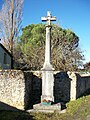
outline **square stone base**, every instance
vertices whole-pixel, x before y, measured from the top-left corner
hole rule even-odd
[[[61,104],[59,103],[51,105],[43,105],[42,103],[38,103],[40,104],[33,105],[33,109],[38,112],[56,112],[54,111],[60,112],[61,110]]]

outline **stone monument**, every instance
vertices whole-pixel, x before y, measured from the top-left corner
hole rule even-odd
[[[41,99],[41,103],[36,105],[33,105],[33,109],[35,110],[42,111],[40,112],[44,111],[47,112],[45,111],[50,112],[59,111],[61,110],[61,106],[60,103],[56,104],[51,104],[54,103],[54,94],[53,96],[54,92],[54,77],[53,72],[54,70],[51,64],[51,27],[52,29],[51,21],[56,21],[56,17],[53,17],[50,12],[49,10],[47,13],[47,16],[45,17],[40,18],[43,19],[41,20],[47,22],[46,27],[46,38],[45,53],[45,59],[44,64],[42,70],[42,92]]]
[[[49,12],[48,10],[47,15],[48,16],[40,18],[43,20],[41,21],[46,21],[47,22],[46,27],[46,39],[45,54],[45,59],[44,64],[42,70],[42,91],[41,102],[45,101],[49,101],[54,102],[53,90],[54,84],[53,70],[54,70],[51,64],[51,27],[52,29],[51,21],[56,21],[56,17],[52,17],[50,11]]]

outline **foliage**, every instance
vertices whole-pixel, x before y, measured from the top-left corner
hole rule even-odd
[[[14,47],[18,37],[20,29],[21,29],[22,15],[22,11],[23,1],[25,0],[5,0],[3,6],[2,4],[2,8],[0,12],[0,31],[2,35],[2,38],[4,46],[10,51],[13,56],[13,47]]]
[[[85,64],[84,65],[84,69],[90,71],[90,62],[89,62]]]
[[[17,59],[19,55],[20,57],[21,58],[16,60],[19,60],[16,62],[19,62],[24,65],[28,65],[30,67],[28,68],[36,69],[40,69],[43,64],[44,59],[44,55],[45,39],[45,25],[40,24],[36,25],[32,24],[32,25],[27,26],[21,30],[23,30],[23,33],[21,37],[21,40],[18,45],[16,49],[16,57]]]
[[[77,70],[77,69],[81,64],[82,66],[82,57],[83,59],[82,53],[78,47],[79,43],[79,38],[71,30],[67,29],[63,29],[58,26],[53,24],[52,26],[51,39],[51,43],[52,57],[51,55],[53,67],[57,70],[65,70],[63,71],[70,70]],[[17,56],[21,56],[21,58],[17,60],[21,63],[24,63],[28,65],[29,69],[41,69],[44,61],[44,57],[45,41],[45,25],[43,24],[32,24],[22,29],[23,32],[21,36],[21,39],[16,49],[18,54],[16,56],[17,59]]]
[[[72,31],[68,29],[66,30],[67,29],[63,29],[57,26],[53,26],[52,35],[52,52],[53,50],[52,61],[53,63],[55,68],[59,70],[60,69],[65,71],[68,70],[77,70],[78,67],[82,65],[82,61],[81,61],[83,58],[82,53],[78,46],[79,46],[79,40],[78,36],[74,35],[76,34],[72,32]]]

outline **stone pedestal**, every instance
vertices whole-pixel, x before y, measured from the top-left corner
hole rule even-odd
[[[39,104],[37,104],[33,106],[33,108],[35,111],[42,112],[56,112],[54,111],[60,112],[61,110],[61,104],[59,103],[51,105],[44,105],[41,103]]]
[[[50,101],[54,102],[53,89],[54,85],[54,81],[53,70],[47,70],[45,71],[46,70],[42,71],[42,91],[41,102],[46,101],[44,100],[49,101]]]

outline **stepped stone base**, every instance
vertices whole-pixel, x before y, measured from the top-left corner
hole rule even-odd
[[[33,108],[34,112],[56,112],[54,111],[60,112],[61,110],[61,104],[59,103],[51,105],[44,105],[41,103],[39,104],[33,105]]]

